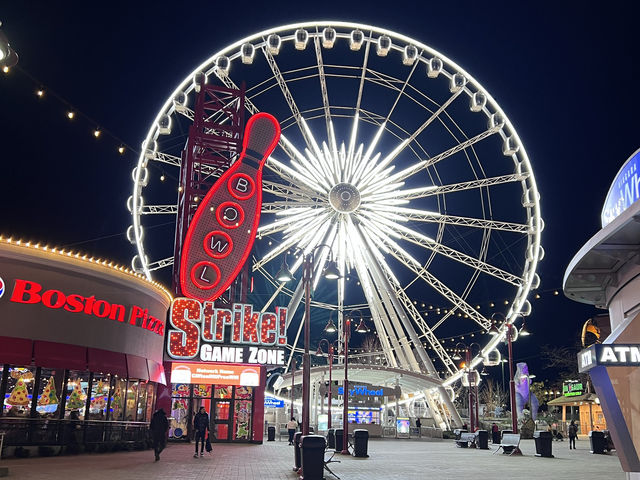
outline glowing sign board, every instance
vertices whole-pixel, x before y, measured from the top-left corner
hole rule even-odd
[[[601,223],[603,228],[611,222],[640,198],[640,148],[629,158],[619,171],[614,180],[607,195],[601,214]]]
[[[171,372],[171,383],[178,383],[213,384],[243,386],[259,386],[261,382],[260,367],[243,365],[214,364],[198,363],[187,363],[173,362]]]

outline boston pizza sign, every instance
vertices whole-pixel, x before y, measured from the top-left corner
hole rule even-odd
[[[285,360],[283,348],[286,344],[286,330],[287,308],[276,307],[276,313],[254,311],[252,305],[236,303],[230,309],[216,308],[213,302],[202,302],[188,298],[178,298],[173,301],[170,313],[166,353],[172,360],[194,360],[206,362],[219,362],[273,365],[284,365]]]

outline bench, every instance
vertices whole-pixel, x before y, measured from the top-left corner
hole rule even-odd
[[[336,455],[336,451],[328,451],[330,452],[327,452],[331,454],[329,458],[324,458],[324,469],[328,471],[328,472],[339,480],[340,480],[340,477],[339,477],[330,469],[328,465],[331,463],[341,463],[341,461],[339,460],[335,460],[332,458]]]
[[[461,448],[467,448],[471,445],[475,449],[476,441],[476,433],[471,433],[465,432],[460,434],[460,438],[455,440],[456,445]]]
[[[504,433],[501,442],[498,447],[492,454],[496,454],[502,447],[504,454],[510,454],[508,455],[518,454],[522,454],[519,448],[520,438],[520,434],[508,433]]]

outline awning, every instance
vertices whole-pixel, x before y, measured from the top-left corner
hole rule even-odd
[[[568,397],[564,396],[556,398],[548,402],[547,401],[547,405],[555,406],[560,405],[571,405],[575,403],[585,402],[592,403],[596,403],[597,395],[594,393],[586,393],[586,394]]]
[[[131,378],[143,380],[149,380],[149,373],[147,365],[147,361],[145,358],[130,354],[126,354],[127,364],[128,376],[131,380]]]
[[[88,348],[88,365],[90,371],[100,373],[107,373],[123,377],[127,377],[127,365],[125,353],[120,353],[94,348]]]
[[[27,366],[31,365],[33,353],[33,341],[30,339],[17,338],[0,336],[0,352],[2,352],[0,359],[3,362],[13,364],[20,366]]]
[[[166,377],[164,368],[162,364],[151,360],[147,359],[147,363],[149,374],[149,379],[154,382],[166,385]]]
[[[34,343],[34,356],[36,365],[44,367],[79,370],[87,370],[87,348],[81,346],[36,340]]]

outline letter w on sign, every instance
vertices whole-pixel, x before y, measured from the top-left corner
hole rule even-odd
[[[243,149],[238,160],[219,178],[201,202],[189,226],[182,249],[180,261],[180,283],[183,295],[202,301],[215,300],[226,290],[241,270],[251,251],[258,227],[262,203],[262,172],[265,162],[276,146],[280,137],[280,125],[271,114],[259,113],[251,117],[247,123],[243,139]]]

